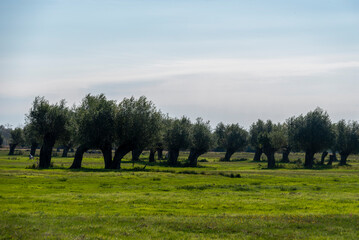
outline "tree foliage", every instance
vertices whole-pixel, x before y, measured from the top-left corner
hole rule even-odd
[[[76,138],[76,142],[87,146],[90,148],[101,148],[101,146],[105,144],[112,143],[114,139],[114,130],[115,116],[116,102],[109,100],[107,100],[104,94],[102,94],[95,96],[88,94],[82,101],[81,105],[75,109],[74,123],[77,127]]]

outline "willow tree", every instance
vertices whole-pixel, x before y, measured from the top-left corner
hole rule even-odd
[[[113,161],[112,167],[117,169],[121,167],[121,161],[124,156],[131,151],[141,151],[151,145],[157,138],[161,124],[161,113],[156,108],[154,104],[143,96],[141,96],[138,100],[133,97],[124,99],[118,106],[118,107],[115,119],[115,143],[117,147]]]
[[[197,161],[199,156],[205,153],[210,149],[213,144],[213,137],[211,132],[211,128],[209,122],[204,122],[202,118],[197,118],[196,123],[193,124],[191,128],[190,147],[190,152],[188,160],[189,160],[189,165],[193,167],[197,167]]]
[[[340,155],[341,159],[339,164],[342,165],[346,165],[347,163],[347,159],[350,154],[354,154],[359,152],[359,125],[356,121],[351,122],[347,122],[344,120],[342,120],[335,124],[336,138],[335,149],[337,149]]]
[[[162,160],[163,158],[163,152],[165,145],[165,136],[171,121],[171,120],[168,115],[162,114],[160,123],[157,134],[156,134],[155,138],[149,147],[150,151],[149,158],[149,162],[155,162],[155,155],[157,151],[158,160]]]
[[[287,145],[288,140],[287,136],[287,132],[285,128],[280,123],[276,124],[274,124],[269,120],[264,124],[264,127],[263,131],[259,133],[258,138],[258,142],[261,146],[263,150],[263,153],[266,155],[268,164],[268,168],[274,168],[275,166],[275,152]]]
[[[282,158],[281,162],[284,163],[288,163],[290,162],[289,157],[290,152],[293,150],[293,146],[290,144],[289,137],[288,127],[290,119],[289,118],[286,122],[281,125],[283,133],[285,138],[285,142],[283,146],[282,147]]]
[[[75,107],[70,111],[69,112],[69,124],[68,131],[66,131],[64,135],[59,139],[59,145],[63,148],[62,157],[67,157],[70,150],[71,149],[76,145],[77,136],[78,132],[77,133],[78,127],[78,126],[76,122],[76,111]]]
[[[176,166],[178,162],[178,158],[180,150],[184,150],[188,148],[190,146],[191,140],[190,138],[191,134],[191,123],[189,119],[184,116],[180,119],[174,119],[170,121],[165,137],[165,143],[167,147],[168,151],[168,164],[171,166]]]
[[[31,124],[35,130],[42,140],[42,146],[40,150],[40,154],[39,165],[40,168],[50,168],[52,151],[56,141],[68,130],[69,118],[69,110],[65,104],[65,100],[61,100],[60,102],[55,104],[51,104],[43,97],[36,97],[30,110],[28,115],[26,115],[26,120],[27,124]]]
[[[36,130],[32,124],[26,124],[24,128],[24,133],[25,143],[30,146],[30,153],[33,157],[35,155],[37,147],[38,147],[41,141],[41,139]]]
[[[7,155],[14,155],[15,148],[20,144],[23,144],[25,142],[24,137],[23,129],[18,127],[10,131],[11,137],[9,147],[10,145],[9,154]]]
[[[74,120],[72,125],[76,132],[72,141],[72,135],[66,136],[65,140],[77,142],[78,146],[71,168],[81,168],[83,154],[90,149],[100,149],[102,152],[106,169],[111,168],[112,164],[112,146],[114,139],[116,105],[115,101],[107,100],[104,94],[102,94],[95,96],[88,94],[82,101],[81,105],[75,109]]]
[[[262,146],[258,141],[260,133],[261,133],[264,131],[265,127],[264,125],[265,125],[264,121],[263,121],[259,119],[254,123],[250,126],[249,137],[249,142],[251,146],[255,149],[255,154],[253,160],[254,161],[260,161],[263,151]]]
[[[219,147],[226,149],[226,153],[224,159],[223,157],[223,161],[230,161],[231,156],[237,151],[242,149],[247,145],[248,139],[248,134],[246,130],[239,126],[239,124],[234,124],[224,125],[223,123],[219,123],[216,128],[215,130],[215,134],[217,139],[217,143]]]
[[[314,154],[322,151],[331,147],[333,143],[335,136],[332,128],[332,124],[328,114],[321,109],[317,108],[313,111],[308,112],[305,116],[301,115],[298,117],[292,117],[288,123],[289,141],[291,145],[297,149],[305,151],[305,161],[304,166],[307,168],[312,168],[314,161]]]

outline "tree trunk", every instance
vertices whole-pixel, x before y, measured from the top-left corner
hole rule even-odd
[[[177,162],[179,154],[179,150],[175,149],[176,150],[169,150],[168,154],[169,156],[168,160],[168,164],[171,166],[176,166],[177,164]]]
[[[75,153],[74,161],[73,162],[70,168],[73,169],[77,169],[81,168],[82,161],[83,157],[83,155],[89,148],[85,146],[82,145],[78,147]]]
[[[283,152],[282,155],[282,161],[283,163],[287,163],[291,162],[289,160],[289,156],[291,149],[288,147],[286,147]]]
[[[64,146],[63,153],[62,152],[62,157],[67,157],[69,151],[69,147],[68,146]]]
[[[137,161],[141,160],[139,158],[143,150],[144,149],[136,149],[132,150],[132,161]]]
[[[335,156],[332,154],[331,153],[329,160],[327,164],[328,166],[332,166],[333,160],[334,162]]]
[[[155,156],[156,150],[152,149],[150,149],[149,162],[155,162]]]
[[[7,155],[14,155],[14,153],[15,149],[18,144],[9,144],[10,150],[9,149],[9,154]]]
[[[158,156],[158,160],[162,160],[163,158],[163,148],[158,148],[157,150]]]
[[[269,151],[264,151],[265,156],[266,154],[267,160],[267,167],[270,168],[275,168],[275,151],[267,150]]]
[[[45,135],[43,144],[40,150],[39,168],[49,168],[51,163],[51,158],[53,147],[55,144],[55,139],[53,136]]]
[[[31,144],[31,148],[30,153],[32,156],[35,156],[36,150],[38,146],[38,143],[34,142]]]
[[[112,167],[112,144],[108,144],[104,146],[101,149],[104,158],[105,168],[106,169],[111,169]]]
[[[310,151],[306,151],[305,156],[305,160],[304,167],[307,168],[311,168],[313,167],[314,157],[315,152]]]
[[[340,155],[341,157],[339,165],[347,165],[347,159],[349,155],[350,154],[345,153],[341,153]]]
[[[224,161],[230,161],[231,156],[235,153],[235,150],[231,149],[227,149],[225,156],[223,160]]]
[[[198,158],[201,154],[198,152],[194,150],[191,150],[188,158],[189,162],[189,166],[192,167],[197,167]]]
[[[127,146],[121,146],[116,149],[112,164],[112,168],[115,169],[120,169],[121,167],[121,161],[123,157],[131,151],[131,148]]]
[[[326,151],[324,151],[321,156],[321,160],[320,164],[323,165],[324,165],[325,159],[328,154],[328,152]]]
[[[335,162],[339,161],[338,160],[336,153],[337,152],[333,152],[333,157],[334,157],[333,161]]]
[[[261,156],[263,152],[261,148],[256,148],[255,153],[253,160],[253,161],[258,162],[261,160]]]

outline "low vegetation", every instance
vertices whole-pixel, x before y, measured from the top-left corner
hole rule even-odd
[[[341,166],[335,161],[332,166],[316,164],[321,155],[316,153],[313,169],[303,169],[301,164],[305,159],[304,153],[291,153],[289,163],[277,163],[276,169],[268,169],[265,155],[258,161],[252,161],[254,153],[234,153],[230,162],[218,160],[226,154],[222,152],[209,152],[198,157],[198,167],[186,167],[188,152],[180,152],[177,167],[169,167],[167,161],[148,162],[148,152],[141,153],[139,161],[132,163],[130,153],[122,159],[122,170],[103,169],[103,156],[101,152],[85,153],[81,169],[69,169],[75,153],[70,153],[68,158],[52,157],[52,166],[48,169],[39,170],[32,167],[39,159],[28,160],[28,151],[23,149],[24,155],[8,156],[5,150],[0,151],[0,239],[149,239],[276,239],[358,239],[359,235],[359,155],[349,155],[346,166]],[[280,159],[280,155],[276,153],[276,159]]]

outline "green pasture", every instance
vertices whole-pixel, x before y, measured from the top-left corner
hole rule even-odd
[[[253,153],[236,153],[231,162],[219,162],[224,153],[209,153],[201,157],[198,168],[180,167],[167,167],[164,161],[151,164],[147,162],[148,153],[142,155],[141,162],[131,163],[129,154],[123,162],[121,170],[105,170],[101,154],[86,154],[83,163],[83,170],[68,170],[73,158],[53,157],[53,167],[46,170],[31,169],[36,160],[29,160],[25,150],[22,155],[8,156],[6,150],[1,150],[0,158],[0,239],[359,239],[359,156],[350,156],[348,162],[351,166],[338,167],[336,162],[332,167],[317,167],[311,170],[303,169],[300,163],[304,158],[303,154],[290,154],[291,164],[279,164],[277,169],[266,169],[266,162],[252,162]],[[183,152],[180,158],[184,163],[186,156]]]

